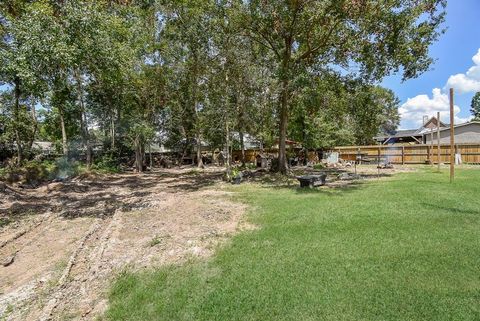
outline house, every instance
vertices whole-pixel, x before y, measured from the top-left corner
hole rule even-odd
[[[53,143],[45,141],[35,141],[32,146],[32,149],[37,152],[35,153],[40,153],[46,155],[55,153],[55,147]]]
[[[445,144],[450,142],[450,125],[437,120],[435,116],[424,122],[424,125],[417,129],[405,130],[399,130],[389,135],[380,135],[374,138],[379,144],[385,145],[398,144],[403,145],[426,144],[431,144],[432,138],[436,144],[437,140],[437,129],[440,128],[440,143]],[[480,143],[480,122],[477,121],[454,125],[455,143]]]
[[[243,135],[244,147],[246,150],[253,149],[257,149],[261,148],[261,143],[259,139],[248,133],[244,133]],[[240,144],[240,133],[238,132],[232,132],[231,134],[232,142],[236,142],[236,143]]]
[[[472,121],[467,123],[459,124],[454,126],[454,136],[456,144],[475,143],[477,144],[480,143],[480,121]],[[440,144],[450,144],[450,128],[440,128]],[[437,143],[437,133],[435,129],[435,130],[424,133],[424,141],[426,144],[430,144],[433,137],[433,143]]]

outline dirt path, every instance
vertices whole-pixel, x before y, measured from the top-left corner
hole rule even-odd
[[[111,280],[125,268],[138,269],[182,262],[191,257],[209,256],[217,245],[239,229],[249,228],[241,219],[246,206],[231,201],[220,182],[221,174],[215,170],[198,173],[186,170],[169,170],[140,175],[127,174],[89,180],[51,184],[39,189],[27,191],[21,196],[17,195],[1,205],[1,210],[10,215],[20,215],[25,212],[33,213],[1,229],[0,242],[0,260],[5,262],[13,257],[12,262],[6,266],[0,266],[0,319],[13,320],[93,320],[106,309],[106,291]],[[45,210],[34,214],[31,208]]]

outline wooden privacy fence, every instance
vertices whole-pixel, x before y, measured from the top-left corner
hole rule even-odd
[[[380,157],[380,161],[387,160],[392,163],[399,164],[422,164],[430,162],[435,163],[439,161],[437,154],[438,149],[437,145],[417,144],[419,145],[383,145],[334,147],[331,151],[338,152],[341,159],[349,161],[355,161],[357,154],[361,154],[363,158],[376,163]],[[460,154],[464,163],[480,164],[480,143],[478,144],[459,144],[455,145],[456,153]],[[450,163],[450,144],[442,144],[440,147],[440,163]]]

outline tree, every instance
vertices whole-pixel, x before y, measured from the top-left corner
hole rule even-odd
[[[68,116],[65,111],[65,106],[70,95],[71,89],[67,82],[68,72],[67,68],[72,62],[73,49],[67,45],[67,36],[57,18],[55,7],[45,2],[36,2],[25,7],[23,15],[12,24],[14,32],[14,36],[20,45],[19,49],[23,53],[22,57],[31,72],[30,81],[29,80],[32,94],[41,99],[51,98],[50,101],[54,107],[58,112],[62,137],[62,147],[64,155],[68,156],[67,133],[65,120]],[[45,94],[49,92],[50,96]]]
[[[214,115],[211,109],[218,109],[217,118],[207,117],[209,129],[214,128],[216,123],[222,125],[223,129],[216,132],[223,132],[225,149],[228,155],[228,150],[232,145],[232,132],[234,132],[241,152],[241,163],[245,166],[245,134],[252,134],[260,136],[260,132],[262,117],[273,117],[272,110],[266,110],[264,102],[269,89],[269,82],[271,75],[262,63],[258,64],[252,62],[260,60],[259,46],[244,35],[241,25],[234,23],[229,19],[236,9],[235,3],[227,1],[218,1],[214,7],[212,14],[212,45],[214,54],[211,70],[209,77],[211,83],[207,91],[218,99],[209,99],[216,102],[210,107],[210,114]],[[227,167],[229,164],[229,159],[227,159]]]
[[[92,162],[92,150],[89,126],[93,105],[89,105],[90,89],[92,83],[110,84],[116,79],[126,79],[128,73],[134,71],[135,58],[139,59],[137,42],[143,40],[132,26],[138,27],[138,15],[134,7],[123,10],[113,3],[82,1],[73,2],[41,1],[37,2],[23,1],[11,1],[6,5],[0,7],[2,27],[4,41],[0,47],[1,64],[0,73],[3,82],[9,84],[14,95],[13,118],[18,118],[23,101],[36,99],[43,100],[44,107],[51,107],[59,119],[62,137],[62,147],[64,155],[68,155],[68,143],[66,119],[70,119],[72,115],[76,115],[80,125],[83,144],[85,149],[88,167]],[[15,128],[17,145],[18,158],[21,163],[24,147],[21,143],[22,139]],[[72,101],[76,107],[74,110],[66,108]],[[104,105],[112,107],[112,100]],[[36,134],[36,121],[33,126]]]
[[[17,158],[17,164],[20,165],[24,160],[25,141],[20,129],[24,124],[22,115],[26,112],[21,106],[26,106],[25,102],[30,96],[29,90],[34,82],[33,73],[25,55],[27,52],[25,51],[22,43],[17,36],[21,20],[24,14],[28,1],[14,1],[2,2],[0,5],[0,34],[2,35],[0,45],[0,85],[6,84],[10,90],[1,94],[12,99],[6,99],[11,101],[11,115],[9,118],[12,124],[11,129],[16,144]]]
[[[477,92],[472,99],[471,104],[471,112],[474,117],[474,120],[480,120],[480,92]]]
[[[378,86],[374,86],[359,84],[353,84],[350,89],[349,113],[353,119],[355,138],[355,143],[359,145],[368,145],[374,143],[373,137],[380,133],[385,134],[392,134],[398,126],[400,121],[400,117],[398,111],[400,104],[399,100],[392,91]]]
[[[175,94],[177,106],[182,107],[182,112],[185,116],[182,122],[182,130],[185,134],[186,147],[195,141],[197,166],[203,168],[201,149],[202,151],[202,139],[201,112],[205,103],[205,78],[210,62],[210,14],[212,1],[199,0],[191,1],[178,1],[162,1],[162,8],[165,15],[165,25],[162,31],[162,35],[166,41],[163,54],[168,63],[175,64],[174,72],[178,78],[178,84],[182,89]]]
[[[444,18],[443,8],[447,5],[444,0],[392,0],[375,2],[352,0],[335,1],[285,0],[266,1],[254,0],[241,3],[242,10],[237,18],[244,22],[244,27],[250,37],[272,53],[271,67],[276,69],[276,77],[281,86],[278,110],[279,120],[279,169],[283,174],[287,170],[286,147],[285,143],[289,116],[292,109],[291,100],[295,92],[294,84],[298,75],[312,72],[331,73],[340,68],[355,70],[351,75],[370,81],[379,80],[390,73],[402,69],[404,79],[413,78],[427,69],[433,60],[428,56],[428,47],[439,35],[438,29]]]

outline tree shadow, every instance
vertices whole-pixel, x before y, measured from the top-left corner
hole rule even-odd
[[[33,214],[39,214],[51,211],[69,219],[80,217],[107,217],[113,215],[116,210],[131,211],[148,208],[153,206],[161,193],[191,193],[211,186],[222,180],[223,172],[218,171],[208,172],[200,172],[194,174],[176,171],[162,170],[138,174],[128,173],[111,175],[102,177],[68,180],[46,184],[36,189],[31,189],[9,194],[7,200],[0,204],[0,217],[19,218],[26,213]]]
[[[448,213],[461,214],[465,214],[480,215],[480,209],[476,210],[460,208],[456,207],[446,206],[435,204],[427,203],[423,202],[422,204],[424,207],[436,210],[450,212]]]
[[[384,173],[379,176],[378,175],[368,174],[362,175],[357,179],[338,179],[339,175],[350,172],[348,170],[337,168],[328,168],[317,170],[309,168],[303,168],[292,171],[294,175],[284,176],[278,174],[266,172],[258,172],[250,177],[248,177],[246,181],[256,183],[264,188],[293,190],[298,194],[317,194],[319,193],[334,196],[340,196],[345,192],[352,192],[362,187],[364,183],[378,177],[389,177],[393,175]],[[301,188],[296,176],[309,175],[319,175],[322,174],[327,174],[326,184],[321,186],[310,188],[307,187]]]

